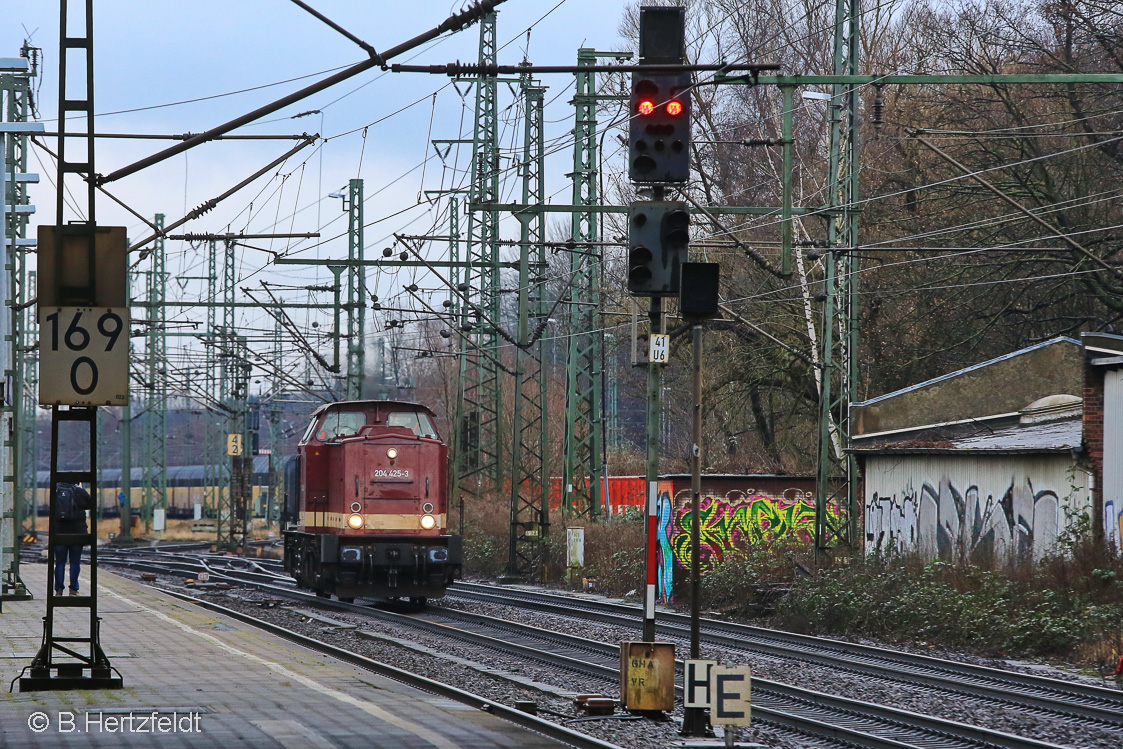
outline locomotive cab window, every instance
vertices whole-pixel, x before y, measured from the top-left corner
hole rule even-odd
[[[317,434],[317,438],[322,441],[327,441],[356,435],[366,423],[367,419],[365,412],[361,411],[333,411],[325,414],[323,421]]]
[[[301,443],[307,443],[315,433],[315,431],[318,421],[318,417],[313,417],[310,421],[301,439]]]
[[[387,427],[403,427],[409,429],[417,436],[432,439],[438,439],[438,434],[428,414],[421,412],[394,412],[387,414],[385,423]]]

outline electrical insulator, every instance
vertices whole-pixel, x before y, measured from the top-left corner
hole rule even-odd
[[[875,89],[875,96],[873,100],[872,113],[872,122],[876,131],[881,131],[883,124],[884,100],[881,88],[879,87]]]

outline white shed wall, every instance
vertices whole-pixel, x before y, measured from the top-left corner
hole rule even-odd
[[[867,553],[891,550],[918,552],[927,559],[966,560],[999,564],[1039,559],[1055,548],[1059,533],[1069,524],[1074,513],[1092,513],[1088,476],[1069,455],[1042,454],[1038,455],[897,455],[866,458],[864,503]]]
[[[1123,370],[1105,370],[1104,376],[1103,447],[1103,491],[1105,540],[1114,543],[1116,549],[1120,548],[1123,535]]]

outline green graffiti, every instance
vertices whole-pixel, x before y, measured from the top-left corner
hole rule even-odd
[[[732,492],[725,497],[704,496],[701,500],[701,521],[699,526],[701,570],[708,570],[731,557],[744,555],[744,547],[749,544],[767,543],[786,538],[793,538],[809,543],[814,539],[815,501],[813,497],[796,491],[797,499],[759,495],[746,496],[739,492]],[[672,538],[673,556],[679,569],[690,569],[691,532],[694,514],[687,504],[675,509]]]

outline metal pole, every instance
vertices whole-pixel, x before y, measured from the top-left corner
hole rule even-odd
[[[794,148],[793,123],[794,97],[794,87],[784,85],[781,89],[782,97],[782,166],[783,170],[781,218],[782,272],[786,277],[792,273],[793,226],[792,218],[793,200],[793,182],[792,167]]]
[[[36,351],[33,342],[37,339],[35,306],[25,304],[36,296],[34,272],[28,269],[28,257],[35,251],[34,240],[26,236],[35,211],[29,200],[29,183],[21,181],[28,170],[28,134],[9,133],[0,137],[0,216],[0,236],[8,246],[4,260],[10,278],[6,295],[11,302],[4,316],[6,338],[10,343],[3,369],[10,382],[10,399],[3,413],[10,414],[9,428],[2,433],[11,435],[6,471],[5,490],[0,498],[0,547],[0,600],[28,600],[32,595],[20,578],[19,547],[27,514],[35,523],[34,500],[30,513],[26,505],[37,493],[36,435],[35,364]],[[27,123],[31,113],[32,79],[39,75],[34,49],[25,42],[20,55],[29,58],[26,69],[0,76],[0,99],[6,100],[6,107],[0,106],[0,121],[20,123],[29,130],[43,130],[43,125]]]
[[[693,374],[692,425],[693,440],[691,461],[692,465],[692,510],[693,518],[691,529],[691,659],[699,659],[699,602],[700,580],[701,461],[702,421],[702,326],[694,325],[692,329],[693,337]]]
[[[341,346],[342,332],[341,328],[342,294],[342,273],[347,270],[347,266],[327,266],[334,276],[334,301],[333,324],[333,360],[334,372],[338,375],[341,370]]]
[[[461,279],[468,287],[468,299],[478,303],[475,309],[480,312],[471,331],[462,336],[463,358],[461,386],[463,403],[457,428],[463,456],[458,471],[459,489],[477,497],[498,491],[502,483],[501,413],[503,409],[499,368],[490,354],[497,352],[499,339],[493,323],[499,316],[499,292],[498,209],[468,210],[466,251]],[[468,79],[476,86],[469,204],[494,205],[500,196],[498,130],[497,77],[488,74]],[[496,14],[487,14],[481,19],[479,53],[480,64],[492,64],[497,60]],[[464,327],[472,320],[465,318]]]
[[[129,400],[122,409],[121,433],[122,449],[120,491],[125,498],[119,501],[120,513],[120,527],[119,536],[124,539],[131,538],[131,479],[132,457],[132,442],[131,431],[132,427],[131,394]]]
[[[604,342],[596,310],[600,309],[602,262],[596,253],[570,252],[570,269],[573,279],[571,302],[568,309],[569,326],[563,474],[563,505],[570,511],[596,520],[604,509],[605,461],[602,446],[604,439],[602,384],[604,357]],[[597,207],[599,203],[597,179],[598,167],[596,104],[598,99],[595,74],[583,70],[594,65],[599,57],[621,58],[630,57],[630,53],[599,52],[590,48],[580,48],[578,54],[578,71],[576,75],[573,188],[573,212],[571,218],[571,238],[576,243],[596,243],[599,237]]]
[[[690,659],[697,660],[700,656],[700,634],[699,619],[700,575],[701,475],[702,412],[702,325],[694,325],[692,329],[693,339],[692,452],[691,458],[692,474],[691,569],[690,589],[691,594]],[[684,718],[684,734],[699,737],[705,736],[706,722],[704,710],[700,708],[686,708]]]
[[[349,181],[347,211],[349,220],[348,237],[348,258],[347,275],[348,279],[347,312],[348,327],[346,389],[346,396],[350,401],[364,398],[365,368],[365,344],[366,291],[364,257],[363,214],[363,179],[353,179]]]
[[[655,642],[655,615],[657,568],[657,541],[656,534],[659,468],[659,451],[662,375],[661,366],[649,361],[647,381],[647,454],[646,475],[647,497],[646,582],[644,592],[643,641]],[[649,314],[651,335],[662,334],[662,301],[660,297],[652,297]]]

